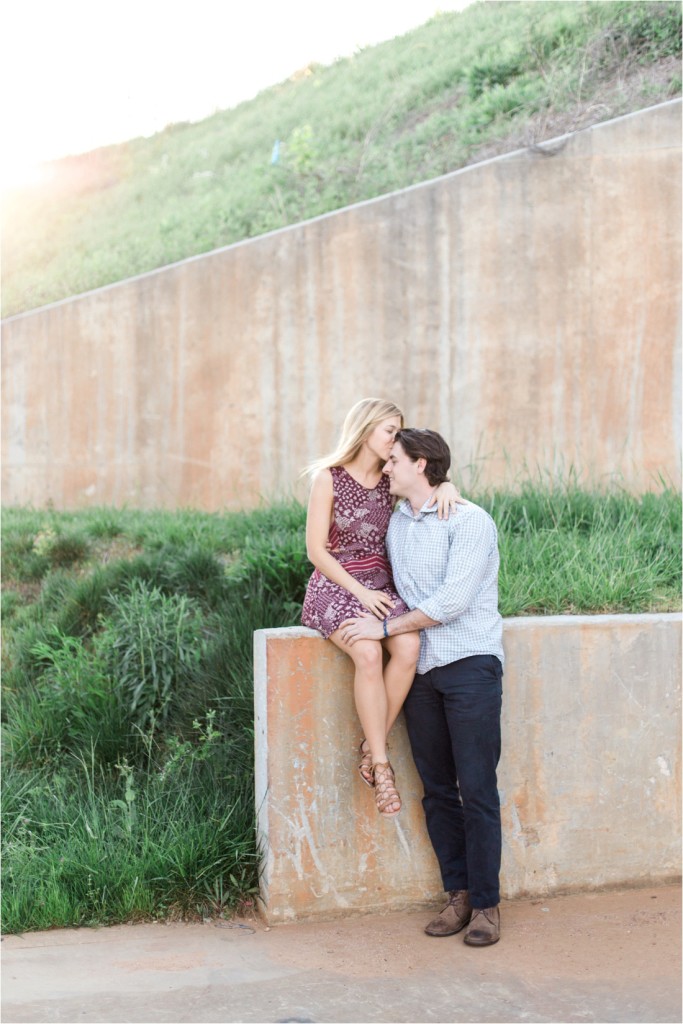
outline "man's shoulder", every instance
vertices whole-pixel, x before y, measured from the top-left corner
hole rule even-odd
[[[490,517],[489,513],[484,508],[468,499],[464,499],[466,503],[462,505],[458,504],[456,507],[456,517],[462,512],[469,515]]]
[[[451,530],[457,530],[459,526],[480,524],[483,526],[492,526],[495,530],[495,523],[490,513],[482,507],[467,499],[466,504],[463,505],[457,504],[455,513],[451,513],[447,522]]]

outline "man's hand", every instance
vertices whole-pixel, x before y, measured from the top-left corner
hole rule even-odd
[[[357,640],[364,639],[381,640],[384,636],[383,626],[382,621],[376,618],[373,614],[365,613],[360,616],[348,619],[341,623],[339,629],[341,633],[341,638],[348,646],[352,646]]]

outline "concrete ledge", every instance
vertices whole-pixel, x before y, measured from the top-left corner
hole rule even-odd
[[[506,673],[504,678],[503,751],[499,772],[504,838],[501,884],[505,899],[620,885],[658,883],[680,875],[680,726],[681,614],[520,618],[505,620]],[[391,753],[405,806],[398,818],[383,820],[375,812],[372,794],[360,781],[355,768],[360,729],[353,703],[351,661],[312,629],[290,628],[255,632],[256,790],[259,835],[263,851],[261,891],[266,917],[273,922],[412,908],[434,903],[443,889],[424,825],[420,783],[412,762],[404,724],[400,719],[391,737]]]

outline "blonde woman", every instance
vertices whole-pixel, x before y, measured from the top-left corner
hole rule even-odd
[[[410,611],[395,591],[385,540],[393,505],[388,479],[382,472],[390,454],[397,431],[403,427],[403,413],[394,403],[371,397],[356,403],[347,415],[336,450],[315,462],[305,471],[313,477],[308,508],[306,531],[307,555],[316,568],[309,581],[302,610],[302,624],[319,631],[351,657],[355,665],[354,698],[364,735],[359,746],[361,779],[374,790],[378,811],[385,817],[399,813],[401,802],[386,748],[387,738],[413,681],[419,650],[419,632],[407,633],[378,640],[361,640],[349,646],[343,641],[339,627],[344,620],[368,611],[383,621]],[[461,499],[456,489],[448,481],[435,490],[431,503],[438,501],[440,518]],[[389,653],[388,664],[383,668],[383,648]]]

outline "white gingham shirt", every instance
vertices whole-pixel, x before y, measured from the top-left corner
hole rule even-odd
[[[498,578],[499,558],[496,526],[487,512],[475,504],[458,505],[457,512],[444,521],[438,518],[436,507],[424,507],[414,517],[410,503],[406,498],[393,512],[387,535],[387,547],[397,591],[411,610],[418,609],[440,624],[421,630],[421,643],[417,671],[422,674],[437,666],[442,666],[472,655],[493,654],[503,662],[502,619],[498,610]]]

